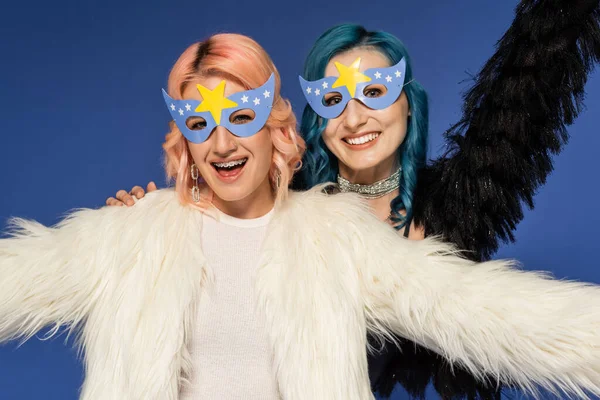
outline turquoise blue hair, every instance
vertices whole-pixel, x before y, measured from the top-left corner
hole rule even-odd
[[[389,33],[378,31],[368,31],[362,26],[351,24],[343,24],[332,27],[318,38],[306,59],[303,76],[306,80],[313,81],[323,78],[327,64],[336,55],[356,48],[365,47],[377,50],[387,57],[392,66],[405,57],[407,64],[405,75],[405,82],[410,82],[404,87],[411,113],[408,120],[406,138],[396,152],[402,168],[400,179],[400,194],[391,201],[392,218],[399,230],[412,218],[412,200],[417,181],[417,172],[426,163],[428,135],[428,104],[426,92],[413,77],[410,58],[404,45],[399,39]],[[308,105],[304,108],[301,124],[301,131],[306,142],[307,148],[303,161],[303,167],[299,173],[300,182],[307,188],[321,183],[335,181],[338,171],[338,162],[336,158],[326,146],[322,138],[322,133],[327,123],[326,119],[319,119],[317,114]],[[405,210],[406,215],[402,216],[398,211]]]

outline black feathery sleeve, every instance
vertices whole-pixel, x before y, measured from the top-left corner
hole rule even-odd
[[[421,171],[414,197],[413,217],[416,223],[424,227],[426,235],[439,235],[464,250],[469,250],[474,260],[488,259],[498,248],[499,241],[514,241],[513,232],[523,217],[522,203],[533,209],[533,195],[552,170],[551,155],[559,152],[568,139],[566,127],[572,123],[581,109],[585,83],[591,70],[600,57],[599,0],[530,0],[521,2],[517,7],[515,20],[497,45],[497,50],[478,75],[473,85],[464,96],[463,118],[445,133],[448,146],[446,154]]]

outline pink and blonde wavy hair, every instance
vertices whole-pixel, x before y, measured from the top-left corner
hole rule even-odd
[[[247,90],[257,88],[266,82],[273,72],[275,76],[275,87],[272,110],[265,127],[271,128],[271,137],[273,145],[273,156],[269,176],[277,203],[286,198],[289,184],[293,175],[300,167],[301,159],[305,149],[305,143],[296,131],[296,119],[289,101],[280,96],[280,76],[274,64],[264,49],[252,39],[243,35],[226,33],[213,35],[205,41],[196,43],[187,48],[173,66],[168,79],[168,94],[175,99],[182,99],[182,94],[187,84],[196,80],[214,76],[235,82]],[[200,203],[194,203],[191,194],[192,183],[190,168],[193,162],[186,140],[172,120],[170,126],[171,130],[166,136],[163,146],[165,153],[165,168],[168,179],[175,181],[175,188],[181,202],[205,209],[209,207],[212,199],[212,192],[205,183],[200,183],[202,195]]]

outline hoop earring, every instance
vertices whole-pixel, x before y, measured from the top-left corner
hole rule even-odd
[[[193,183],[192,192],[192,198],[195,203],[198,203],[200,200],[200,191],[198,185],[199,172],[198,168],[195,163],[190,166],[190,172]]]

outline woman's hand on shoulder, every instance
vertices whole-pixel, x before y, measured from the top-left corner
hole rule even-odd
[[[134,186],[128,193],[124,190],[120,190],[116,193],[116,197],[111,197],[107,198],[106,203],[107,206],[133,206],[135,203],[134,198],[139,199],[143,198],[147,192],[148,193],[157,190],[156,184],[152,181],[147,184],[146,191],[140,186]]]

